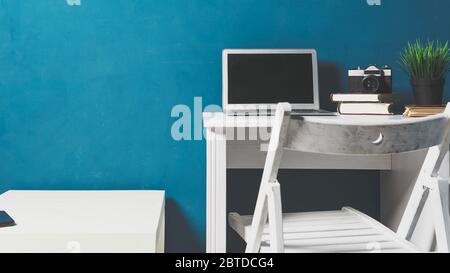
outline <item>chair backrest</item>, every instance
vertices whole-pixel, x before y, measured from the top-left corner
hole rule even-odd
[[[333,154],[357,154],[361,155],[368,154],[391,154],[423,149],[441,144],[448,135],[450,120],[450,103],[443,114],[422,118],[388,118],[354,117],[350,116],[331,119],[316,118],[310,119],[295,119],[291,120],[285,145],[286,149],[316,153]]]

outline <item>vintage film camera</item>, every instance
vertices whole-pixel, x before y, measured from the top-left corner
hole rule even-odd
[[[392,93],[392,70],[390,67],[386,66],[381,69],[374,65],[371,65],[365,69],[361,69],[359,66],[357,69],[351,69],[348,71],[349,81],[349,93],[377,94],[386,93]]]

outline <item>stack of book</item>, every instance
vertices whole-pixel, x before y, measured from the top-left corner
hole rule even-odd
[[[338,103],[337,111],[343,115],[391,115],[393,111],[392,94],[331,94],[331,100]]]
[[[445,107],[444,105],[440,106],[441,105],[435,106],[420,106],[410,105],[405,107],[405,111],[403,115],[406,117],[424,117],[439,114],[444,112],[445,111]]]

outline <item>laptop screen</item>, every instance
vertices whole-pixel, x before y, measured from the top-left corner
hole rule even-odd
[[[309,104],[314,103],[313,59],[312,54],[282,54],[228,54],[228,104],[272,104],[280,102],[287,102],[295,104]]]

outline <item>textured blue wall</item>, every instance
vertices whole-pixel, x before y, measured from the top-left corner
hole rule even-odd
[[[204,104],[221,104],[221,52],[222,48],[273,47],[317,48],[321,60],[334,65],[342,83],[346,67],[371,63],[396,65],[399,50],[407,41],[422,37],[450,39],[449,18],[450,0],[382,0],[382,7],[369,7],[364,0],[83,0],[81,6],[68,6],[64,0],[21,1],[14,0],[0,0],[0,190],[15,189],[166,189],[170,213],[168,221],[178,225],[171,236],[189,249],[203,248],[205,233],[205,146],[202,141],[174,142],[170,135],[172,106],[180,103],[192,105],[194,96],[202,96]],[[407,79],[398,73],[395,82],[395,89],[409,95]]]

